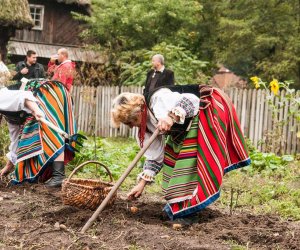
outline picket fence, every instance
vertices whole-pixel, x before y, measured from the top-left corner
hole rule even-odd
[[[229,96],[233,102],[237,112],[241,125],[242,130],[245,136],[250,139],[253,145],[261,151],[270,151],[281,154],[289,154],[300,153],[300,140],[296,135],[296,131],[300,130],[299,124],[297,127],[295,118],[287,119],[288,115],[288,108],[289,102],[286,102],[284,108],[280,109],[277,115],[274,117],[265,97],[268,95],[267,90],[245,89],[232,88],[225,91]],[[132,86],[115,87],[107,86],[100,86],[96,88],[85,86],[75,86],[73,90],[74,108],[75,117],[78,125],[78,129],[89,135],[94,135],[102,137],[135,137],[137,132],[137,128],[130,129],[129,127],[123,125],[118,129],[112,128],[110,120],[110,110],[112,105],[112,101],[119,93],[123,92],[142,93],[142,87]],[[279,130],[275,130],[277,121],[288,120]],[[275,98],[274,105],[279,106],[279,98]],[[268,133],[274,133],[273,137],[267,136]],[[280,95],[284,96],[285,92],[281,90]],[[300,96],[299,90],[297,95]]]

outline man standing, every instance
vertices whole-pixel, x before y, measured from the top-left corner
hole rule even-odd
[[[166,69],[164,65],[164,58],[161,54],[157,54],[152,57],[152,63],[153,69],[148,72],[145,85],[144,94],[146,96],[156,88],[163,86],[170,85],[174,85],[174,75],[173,71]]]
[[[53,74],[52,80],[56,80],[62,83],[70,93],[71,93],[73,82],[75,71],[75,63],[68,59],[68,52],[65,48],[61,48],[60,50],[59,48],[57,55],[53,56],[50,58],[50,62],[48,64],[48,72],[49,74]]]
[[[13,80],[17,80],[19,81],[24,77],[28,79],[41,78],[45,78],[45,72],[43,67],[41,64],[37,63],[37,56],[36,52],[32,50],[28,50],[26,56],[25,60],[17,63],[16,67],[16,71],[17,73],[13,78]]]

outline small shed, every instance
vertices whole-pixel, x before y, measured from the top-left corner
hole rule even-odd
[[[246,81],[232,72],[232,71],[222,65],[212,79],[212,85],[222,89],[225,89],[229,87],[233,87],[244,88],[247,86],[247,81]]]

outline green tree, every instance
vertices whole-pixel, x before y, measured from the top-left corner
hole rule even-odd
[[[153,1],[139,0],[113,0],[109,1],[99,0],[93,0],[93,13],[91,17],[77,16],[87,22],[83,35],[88,44],[96,44],[109,59],[106,68],[107,73],[115,84],[141,82],[139,71],[149,66],[149,55],[153,52],[153,48],[163,43],[181,48],[195,60],[209,61],[210,69],[220,63],[228,67],[236,73],[244,77],[258,75],[269,81],[275,78],[281,80],[287,79],[295,81],[295,86],[300,87],[300,1],[292,0],[196,0],[192,1],[180,0]],[[193,72],[179,82],[189,82]],[[214,74],[206,69],[208,75]],[[142,58],[142,51],[147,58]],[[182,64],[185,69],[189,70],[186,65]],[[133,73],[132,77],[127,73]],[[134,81],[133,77],[138,77]]]
[[[99,0],[93,1],[93,12],[92,16],[88,17],[76,14],[77,18],[85,21],[87,25],[82,34],[83,38],[107,56],[108,61],[103,70],[106,75],[110,76],[111,84],[118,85],[129,84],[142,85],[145,81],[146,72],[150,69],[151,56],[157,53],[163,54],[166,58],[169,67],[175,71],[176,81],[181,84],[188,83],[205,82],[207,78],[202,71],[208,63],[198,60],[188,49],[193,42],[196,33],[198,20],[199,20],[202,8],[201,4],[197,1],[173,0],[160,1],[160,0],[149,1],[143,0],[138,1],[120,0],[113,0],[109,1]]]
[[[217,50],[218,32],[219,26],[222,10],[222,6],[223,0],[198,0],[202,6],[202,10],[197,21],[197,27],[195,33],[191,34],[193,38],[188,46],[189,49],[198,57],[207,61],[213,62],[216,48]]]
[[[157,0],[150,1],[146,0],[132,1],[134,0],[93,0],[93,15],[89,17],[77,15],[80,19],[86,20],[88,27],[82,34],[91,41],[115,50],[150,49],[155,45],[159,43],[164,42],[182,45],[189,45],[191,36],[196,30],[196,26],[202,7],[200,3],[196,1],[174,0],[167,0],[163,1]]]
[[[236,1],[228,0],[219,5],[219,9],[221,14],[217,31],[217,40],[214,56],[215,61],[222,62],[238,73],[245,76],[256,75],[260,75],[269,80],[273,78],[294,80],[299,86],[300,82],[300,1],[290,0],[283,1],[279,0],[238,0]]]

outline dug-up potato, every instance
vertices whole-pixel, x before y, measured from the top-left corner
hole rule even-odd
[[[178,230],[182,228],[182,224],[173,224],[173,228],[174,230]]]
[[[130,211],[131,213],[136,214],[138,212],[138,208],[134,206],[132,206],[131,208],[130,206]]]

